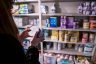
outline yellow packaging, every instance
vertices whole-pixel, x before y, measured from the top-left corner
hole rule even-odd
[[[77,43],[79,40],[79,32],[74,31],[73,30],[72,35],[70,38],[70,42],[72,42]]]
[[[76,43],[78,38],[76,37],[71,37],[70,42],[72,42]]]
[[[59,31],[59,41],[64,41],[64,35],[63,37],[64,33],[63,31]]]
[[[89,24],[88,20],[84,20],[83,25],[84,30],[85,29],[89,29]]]
[[[51,40],[58,40],[59,34],[58,30],[52,30]]]
[[[64,40],[65,42],[69,42],[69,40],[68,31],[64,31]]]

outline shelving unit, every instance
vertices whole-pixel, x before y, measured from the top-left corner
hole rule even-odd
[[[47,14],[42,14],[42,17],[47,18],[51,17],[54,16],[52,17],[56,16],[54,17],[59,16],[68,16],[81,17],[85,17],[96,16],[96,15],[86,15],[80,14],[78,13],[76,7],[77,9],[78,4],[81,4],[79,3],[85,1],[83,0],[78,0],[80,1],[74,0],[56,0],[58,1],[50,0],[43,0],[41,1],[43,5],[48,5],[46,6],[51,7],[55,1],[55,4],[56,2],[61,9],[61,12],[55,13],[51,14],[53,13],[50,13],[50,8],[49,11]],[[57,40],[53,40],[50,38],[46,39],[43,41],[46,42],[44,43],[49,42],[53,43],[54,46],[54,43],[59,43],[68,44],[83,45],[90,44],[94,45],[94,47],[92,53],[88,53],[80,52],[77,51],[72,49],[70,51],[70,49],[56,50],[51,49],[45,50],[44,48],[44,52],[49,53],[65,54],[74,55],[86,56],[91,57],[94,55],[94,54],[96,46],[96,42],[94,40],[94,43],[89,43],[75,42],[66,42]],[[77,29],[67,29],[69,28],[65,29],[60,27],[46,27],[42,26],[42,29],[47,30],[51,30],[49,31],[54,30],[60,31],[58,30],[63,31],[72,31],[87,32],[94,32],[95,34],[96,30],[85,29],[81,28]]]
[[[83,0],[78,0],[80,1],[74,0],[55,0],[57,1],[53,0],[35,0],[29,1],[25,0],[27,1],[16,2],[18,1],[15,2],[16,5],[20,4],[24,4],[27,3],[25,4],[31,3],[38,4],[38,6],[36,5],[35,4],[36,8],[35,10],[37,11],[35,13],[27,14],[13,14],[14,17],[34,17],[39,18],[39,27],[40,29],[49,30],[61,30],[62,31],[63,30],[68,31],[72,31],[87,32],[94,32],[95,34],[96,30],[84,29],[81,28],[77,29],[66,29],[59,27],[51,28],[53,27],[43,27],[42,24],[43,19],[47,17],[48,19],[48,17],[57,16],[73,16],[77,17],[75,16],[81,17],[85,17],[96,16],[96,15],[88,15],[78,14],[77,9],[76,11],[78,4],[79,6],[80,2],[83,2]],[[95,46],[94,47],[92,53],[86,53],[80,52],[70,49],[64,49],[59,51],[57,50],[51,50],[53,49],[48,50],[44,50],[43,45],[45,43],[41,42],[41,51],[40,49],[42,58],[41,63],[41,64],[45,63],[43,61],[43,53],[46,52],[51,53],[49,52],[54,53],[66,54],[73,55],[78,55],[92,57],[94,54],[94,52],[96,48],[96,37],[95,35],[95,39],[94,43],[89,43],[86,44],[91,44]],[[61,12],[56,13],[52,14],[54,13],[50,13],[50,8],[49,11],[47,14],[42,14],[41,11],[41,4],[46,5],[49,7],[50,7],[54,4],[52,3],[56,3],[60,6]],[[45,39],[44,42],[48,42],[59,43],[64,43],[65,45],[65,43],[69,44],[73,44],[78,45],[76,44],[87,45],[85,44],[87,43],[76,42],[67,42],[56,40],[52,40],[49,38],[50,39]],[[23,27],[17,27],[20,28],[25,28],[25,26],[21,26]]]

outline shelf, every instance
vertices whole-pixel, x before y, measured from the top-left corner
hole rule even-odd
[[[15,4],[27,3],[38,3],[38,0],[28,0],[30,1],[26,0],[28,1],[15,1]]]
[[[58,2],[82,2],[80,1],[84,2],[87,1],[91,1],[89,0],[55,0]],[[43,2],[56,2],[53,0],[40,0]],[[94,1],[96,0],[91,0]]]
[[[61,15],[68,16],[96,16],[96,15],[87,15],[76,13],[57,13],[51,14],[53,13],[49,13],[47,14],[42,14],[42,16],[63,16]]]
[[[76,42],[69,42],[59,41],[48,39],[43,40],[46,42],[50,42],[59,43],[63,43],[74,44],[90,44],[94,45],[96,43],[88,43]]]
[[[30,14],[13,14],[13,16],[39,16],[39,14],[37,13],[34,13]]]
[[[16,27],[20,29],[25,29],[25,26],[20,26],[22,27]]]
[[[53,28],[49,27],[51,28],[45,27],[43,27],[43,29],[52,30],[62,30],[75,31],[85,31],[92,32],[96,32],[96,30],[92,30],[88,29],[89,30],[85,29],[66,29],[59,27]]]
[[[44,52],[48,52],[49,54],[49,52],[54,53],[59,53],[66,54],[75,55],[88,56],[92,56],[92,53],[85,53],[76,51],[72,49],[65,49],[60,51],[56,50],[44,50]]]

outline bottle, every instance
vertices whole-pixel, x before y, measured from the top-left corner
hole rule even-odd
[[[64,20],[63,23],[64,21],[63,27],[66,29],[67,28],[66,23],[67,25],[66,16],[64,16]]]
[[[57,43],[54,43],[53,48],[55,50],[57,50],[58,46],[57,48]]]
[[[46,19],[46,27],[50,27],[50,24],[49,19]]]
[[[43,54],[44,58],[44,64],[46,64],[47,60],[47,57],[48,53],[45,53]]]
[[[51,13],[56,13],[55,3],[54,2],[52,7],[51,5]]]
[[[70,55],[65,55],[64,59],[67,60],[68,60],[69,56]]]
[[[61,64],[61,62],[64,58],[64,56],[62,54],[57,60],[57,64]]]
[[[48,30],[44,30],[44,39],[48,39],[49,35],[48,31],[49,32]]]
[[[64,26],[64,20],[63,16],[61,16],[60,21],[61,28],[65,27]]]
[[[78,13],[81,13],[82,15],[83,9],[82,2],[78,7]]]
[[[94,43],[95,35],[96,34],[90,34],[89,38],[89,42],[92,43]]]
[[[61,26],[61,28],[66,28],[66,16],[61,16],[60,20]]]
[[[61,43],[58,43],[58,51],[62,50],[61,49]]]
[[[83,52],[83,45],[80,45],[78,49],[78,52]]]
[[[74,61],[73,56],[69,56],[69,64],[74,64]]]

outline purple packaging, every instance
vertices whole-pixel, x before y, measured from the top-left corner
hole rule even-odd
[[[90,12],[93,12],[90,14],[95,15],[96,13],[96,12],[94,10]]]
[[[85,2],[85,6],[89,7],[90,6],[90,2]]]
[[[82,14],[83,12],[83,5],[84,7],[83,3],[80,3],[79,7],[78,5],[78,12]]]
[[[79,27],[78,22],[77,21],[73,23],[73,29],[78,29]]]
[[[66,28],[66,16],[61,16],[60,21],[60,27],[62,28]]]
[[[90,11],[86,11],[85,13],[86,15],[90,15]]]
[[[73,22],[73,29],[76,29],[77,28],[76,23],[77,22]]]
[[[67,17],[67,26],[65,27],[69,28],[73,28],[74,24],[74,17]]]

